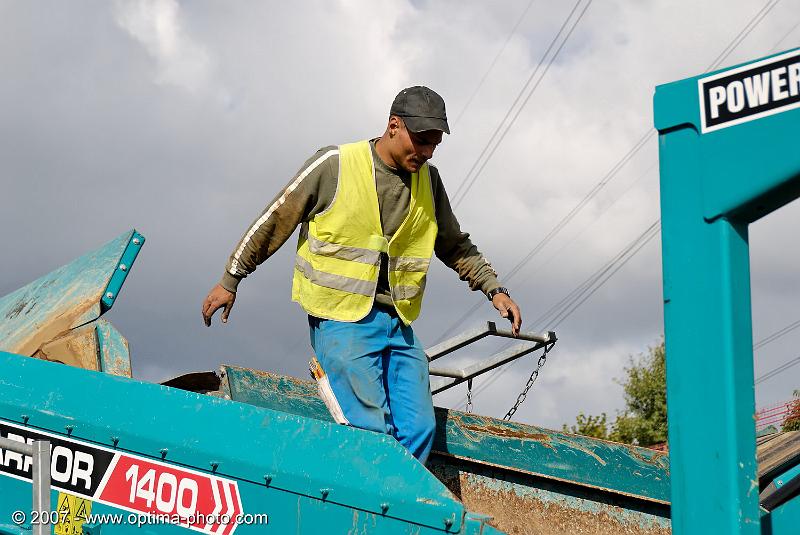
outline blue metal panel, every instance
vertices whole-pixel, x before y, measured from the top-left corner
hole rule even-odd
[[[542,477],[583,485],[602,490],[667,503],[669,498],[669,458],[664,453],[634,446],[620,444],[462,412],[437,408],[437,434],[433,450],[441,454],[509,468]],[[223,365],[224,376],[223,387],[231,399],[276,410],[332,421],[312,382],[244,368]]]
[[[128,452],[203,472],[211,472],[213,462],[216,474],[238,481],[245,512],[270,514],[270,526],[278,533],[309,533],[342,532],[355,527],[359,533],[411,533],[460,532],[464,519],[464,507],[445,487],[392,438],[388,436],[207,396],[0,352],[0,418],[55,433],[102,446]],[[7,518],[13,510],[27,507],[29,493],[18,492],[19,481],[0,475],[0,495],[13,497],[0,503],[0,518]],[[103,526],[102,531],[133,531],[125,526]],[[263,531],[261,526],[239,526],[243,533]]]
[[[672,479],[673,532],[677,535],[715,533],[759,533],[758,484],[756,476],[752,337],[751,332],[748,224],[800,195],[800,154],[795,145],[800,124],[800,108],[779,104],[767,115],[735,116],[727,123],[708,128],[707,115],[699,106],[704,81],[727,80],[728,76],[771,65],[760,61],[748,63],[746,69],[724,69],[720,78],[704,75],[657,87],[655,98],[655,122],[660,134],[662,233],[670,456],[673,468]],[[775,55],[775,61],[798,57],[797,51]],[[701,423],[696,417],[697,407],[702,407],[706,416]],[[708,492],[708,481],[714,481],[714,492]]]
[[[95,251],[91,252],[0,299],[0,350],[31,356],[43,344],[72,329],[97,319],[113,303],[144,239],[132,229]],[[113,291],[113,298],[101,307],[101,298]],[[140,240],[139,245],[132,245],[135,240]],[[120,269],[123,262],[126,270]]]

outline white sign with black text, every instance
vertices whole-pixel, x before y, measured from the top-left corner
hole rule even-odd
[[[706,77],[698,80],[702,134],[710,132],[800,107],[800,49]]]

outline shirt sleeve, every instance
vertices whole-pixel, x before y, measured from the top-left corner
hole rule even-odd
[[[278,250],[293,233],[297,226],[323,210],[331,203],[336,191],[338,175],[338,147],[331,146],[321,149],[304,163],[302,167],[292,179],[265,208],[257,219],[251,224],[230,255],[220,285],[228,291],[235,292],[241,280],[254,271],[263,262]]]
[[[459,222],[454,214],[437,169],[430,165],[430,173],[436,213],[438,232],[434,247],[436,256],[446,265],[455,271],[461,280],[467,281],[472,291],[479,290],[486,294],[490,291],[500,286],[495,270],[471,241],[468,233],[462,231]]]

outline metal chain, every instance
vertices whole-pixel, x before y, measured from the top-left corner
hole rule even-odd
[[[473,406],[472,397],[472,390],[473,390],[472,386],[473,382],[472,379],[468,379],[467,384],[467,399],[466,412],[471,414]]]
[[[548,345],[545,345],[543,354],[539,358],[536,367],[531,374],[523,390],[518,396],[516,401],[503,418],[503,420],[510,421],[513,416],[521,404],[524,402],[529,391],[538,377],[541,369],[546,362],[548,353],[555,344],[554,342]]]

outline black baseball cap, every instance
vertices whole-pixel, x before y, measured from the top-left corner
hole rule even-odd
[[[449,126],[448,126],[444,101],[441,96],[426,86],[414,86],[402,90],[395,98],[391,107],[390,114],[401,117],[410,131],[415,133],[430,130],[438,130],[450,134]]]

